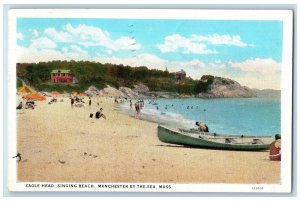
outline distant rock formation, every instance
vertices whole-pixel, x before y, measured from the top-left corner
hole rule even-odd
[[[131,89],[127,87],[120,87],[119,90],[121,93],[121,97],[124,98],[136,98],[140,97],[140,95]]]
[[[99,92],[99,91],[95,86],[91,86],[88,88],[89,89],[84,92],[84,93],[90,96],[93,96],[98,94]]]
[[[134,87],[133,91],[141,96],[143,96],[147,97],[151,96],[150,92],[149,87],[145,85],[140,83],[141,84],[134,85]]]
[[[180,93],[168,92],[151,92],[151,96],[153,97],[162,98],[183,98],[183,95],[178,94]]]
[[[139,96],[139,94],[138,94],[130,89],[131,88],[124,87],[120,87],[119,90],[115,88],[108,85],[107,86],[107,87],[103,89],[98,92],[98,95],[103,96],[118,98],[138,98]]]
[[[188,97],[209,98],[231,98],[246,97],[244,98],[251,97],[280,97],[280,90],[265,90],[251,89],[245,86],[241,86],[238,82],[227,78],[209,76],[205,76],[211,78],[210,82],[205,82],[207,81],[203,79],[199,80],[205,84],[205,83],[209,85],[209,86],[206,92],[199,93],[195,95],[188,96],[177,93],[171,92],[158,92],[150,91],[149,87],[141,83],[136,85],[131,89],[127,87],[121,87],[117,89],[108,85],[104,89],[100,90],[93,86],[89,87],[85,93],[89,95],[97,95],[118,98],[130,98],[134,99],[141,98],[148,98],[152,97],[163,98],[184,98]]]
[[[281,90],[265,89],[260,90],[258,89],[253,89],[251,90],[255,93],[257,97],[266,98],[281,98]]]
[[[256,97],[256,94],[249,88],[245,86],[242,86],[237,82],[233,80],[226,78],[218,77],[214,77],[214,79],[207,92],[203,93],[203,92],[196,95],[196,97],[203,98],[225,98],[250,97]]]
[[[87,94],[91,96],[99,95],[101,96],[119,98],[133,98],[131,99],[146,98],[154,97],[163,98],[168,98],[179,97],[181,96],[177,93],[169,92],[151,92],[147,86],[143,84],[139,84],[134,86],[134,90],[127,87],[121,87],[117,89],[108,85],[103,89],[99,90],[95,87],[94,86],[90,86],[85,92]]]

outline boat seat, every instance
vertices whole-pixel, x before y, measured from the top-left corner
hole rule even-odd
[[[232,138],[225,138],[225,143],[236,143],[236,140]]]
[[[263,144],[263,141],[260,139],[254,138],[252,142],[252,144]]]

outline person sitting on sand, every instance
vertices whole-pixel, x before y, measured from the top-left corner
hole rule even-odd
[[[26,100],[26,103],[30,103],[34,105],[36,103],[32,100],[28,100],[27,102]]]
[[[103,109],[101,107],[100,110],[96,112],[95,117],[96,119],[100,119],[102,116],[105,120],[106,118],[106,116],[102,113]]]
[[[50,101],[52,103],[57,102],[57,99],[53,97]]]
[[[281,161],[281,136],[280,134],[276,134],[275,137],[275,141],[273,141],[270,145],[269,159],[272,161]]]
[[[31,103],[33,102],[26,102],[25,109],[34,109],[35,108],[34,104]]]
[[[23,108],[23,105],[22,100],[17,107],[15,108],[19,110]]]
[[[196,126],[197,125],[199,130],[202,132],[209,132],[209,128],[208,127],[205,123],[201,122],[196,122]]]

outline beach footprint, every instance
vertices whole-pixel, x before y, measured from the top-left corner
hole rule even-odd
[[[57,161],[61,164],[65,164],[67,162],[65,161],[59,160]]]
[[[97,158],[99,156],[94,154],[89,154],[86,152],[84,152],[83,155],[88,157]]]

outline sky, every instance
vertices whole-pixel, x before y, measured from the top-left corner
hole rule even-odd
[[[103,19],[81,18],[17,18],[17,62],[34,62],[58,60],[79,60],[128,65],[135,67],[140,66],[146,66],[151,69],[165,70],[167,68],[169,72],[175,72],[184,69],[188,75],[194,79],[200,79],[202,75],[209,74],[234,79],[244,86],[261,89],[280,89],[282,49],[282,36],[283,32],[282,21],[244,20],[214,20],[136,19]]]

